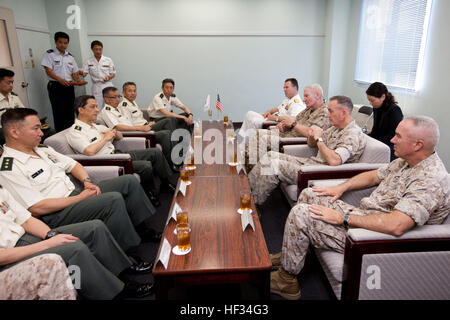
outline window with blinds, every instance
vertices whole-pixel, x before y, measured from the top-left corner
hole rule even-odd
[[[355,81],[365,83],[380,81],[391,87],[401,88],[416,91],[420,88],[421,72],[432,0],[363,0],[362,4],[356,67],[355,76]]]

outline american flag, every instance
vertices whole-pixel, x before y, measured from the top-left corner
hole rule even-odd
[[[216,108],[218,108],[216,109],[222,112],[221,104],[220,99],[219,93],[217,96]]]

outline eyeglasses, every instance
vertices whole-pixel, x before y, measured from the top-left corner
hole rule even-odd
[[[122,98],[122,95],[119,95],[115,96],[109,96],[105,98],[115,99],[120,98],[118,99]]]

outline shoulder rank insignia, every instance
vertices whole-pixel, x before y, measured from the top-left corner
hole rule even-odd
[[[68,54],[69,55],[73,57],[73,56],[69,51]]]
[[[299,103],[300,101],[297,99],[294,100],[295,103]]]
[[[127,102],[123,102],[122,106],[125,106],[123,107],[127,106]]]
[[[51,53],[55,51],[53,49],[49,49],[48,51],[47,49],[47,53]]]
[[[77,125],[73,128],[76,130],[80,131],[83,129],[79,126]]]
[[[109,111],[112,109],[109,107],[105,107],[106,110]]]
[[[164,94],[162,92],[159,97],[162,99],[164,96]]]
[[[16,96],[18,96],[16,93],[12,92],[11,91],[11,95]]]
[[[91,143],[97,140],[97,137],[95,137],[89,141],[91,142]]]
[[[38,147],[41,148],[48,148],[48,146],[43,144],[39,144]]]
[[[176,95],[174,94],[172,94],[171,97],[176,97]]]
[[[5,157],[3,160],[0,170],[1,171],[12,171],[12,167],[14,158],[10,157]]]

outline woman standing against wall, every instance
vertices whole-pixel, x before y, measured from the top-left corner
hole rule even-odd
[[[395,136],[395,131],[398,125],[403,119],[403,114],[394,97],[384,84],[379,82],[375,82],[366,90],[367,98],[373,108],[374,120],[373,129],[369,135],[374,138],[384,143],[390,147],[391,151],[391,161],[396,158],[394,154],[393,145],[390,141]]]

